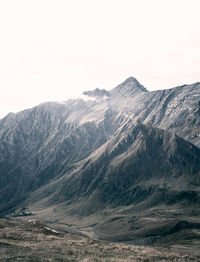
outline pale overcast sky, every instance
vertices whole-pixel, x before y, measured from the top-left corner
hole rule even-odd
[[[76,94],[99,87],[100,88],[111,89],[130,76],[134,77],[149,90],[170,88],[179,85],[200,81],[200,0],[195,0],[5,0],[0,2],[0,119],[10,111],[15,112],[33,106],[45,101],[64,100]]]

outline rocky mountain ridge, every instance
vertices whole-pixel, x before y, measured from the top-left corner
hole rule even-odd
[[[200,83],[182,86],[170,89],[149,92],[132,76],[110,91],[96,89],[92,91],[84,92],[80,98],[59,102],[48,102],[16,114],[10,113],[0,121],[0,216],[14,212],[18,212],[22,209],[41,218],[48,209],[48,216],[53,219],[65,223],[69,217],[79,216],[84,219],[88,217],[102,216],[102,212],[107,212],[102,221],[107,225],[110,217],[112,221],[113,216],[121,216],[125,208],[129,207],[128,216],[133,215],[133,209],[138,215],[143,207],[147,210],[158,208],[161,204],[171,210],[176,206],[178,210],[185,210],[192,206],[198,206],[200,198],[199,188],[200,184]],[[97,219],[96,224],[93,228],[96,235],[103,236],[102,223]],[[191,213],[187,209],[179,218]],[[117,208],[121,210],[117,215],[113,210]],[[56,216],[54,209],[59,210]],[[117,226],[121,229],[120,222]],[[127,231],[126,237],[131,232]]]

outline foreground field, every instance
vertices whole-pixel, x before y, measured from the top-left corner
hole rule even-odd
[[[53,228],[39,221],[33,219],[26,222],[22,222],[14,220],[10,220],[0,219],[0,261],[70,261],[89,261],[93,262],[98,261],[146,261],[177,261],[181,262],[190,261],[200,261],[200,257],[199,255],[176,252],[169,250],[143,246],[137,246],[129,244],[94,240],[81,235],[75,232],[69,232],[63,229]]]

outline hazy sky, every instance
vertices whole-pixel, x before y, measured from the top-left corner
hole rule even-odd
[[[1,0],[0,5],[0,118],[11,111],[15,112],[42,102],[56,100],[65,100],[69,97],[87,90],[98,88],[111,89],[130,76],[134,76],[149,90],[167,88],[187,83],[200,82],[200,0],[52,0]]]

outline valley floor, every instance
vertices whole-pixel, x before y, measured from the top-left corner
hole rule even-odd
[[[89,261],[93,262],[98,261],[111,261],[115,262],[128,261],[144,261],[148,262],[155,261],[160,261],[180,262],[193,261],[197,262],[200,261],[200,255],[182,253],[179,251],[173,251],[169,249],[165,249],[142,246],[138,246],[130,244],[96,240],[88,238],[75,232],[71,232],[63,229],[62,230],[45,224],[42,222],[34,219],[30,219],[25,222],[11,219],[0,219],[0,261],[36,261]]]

